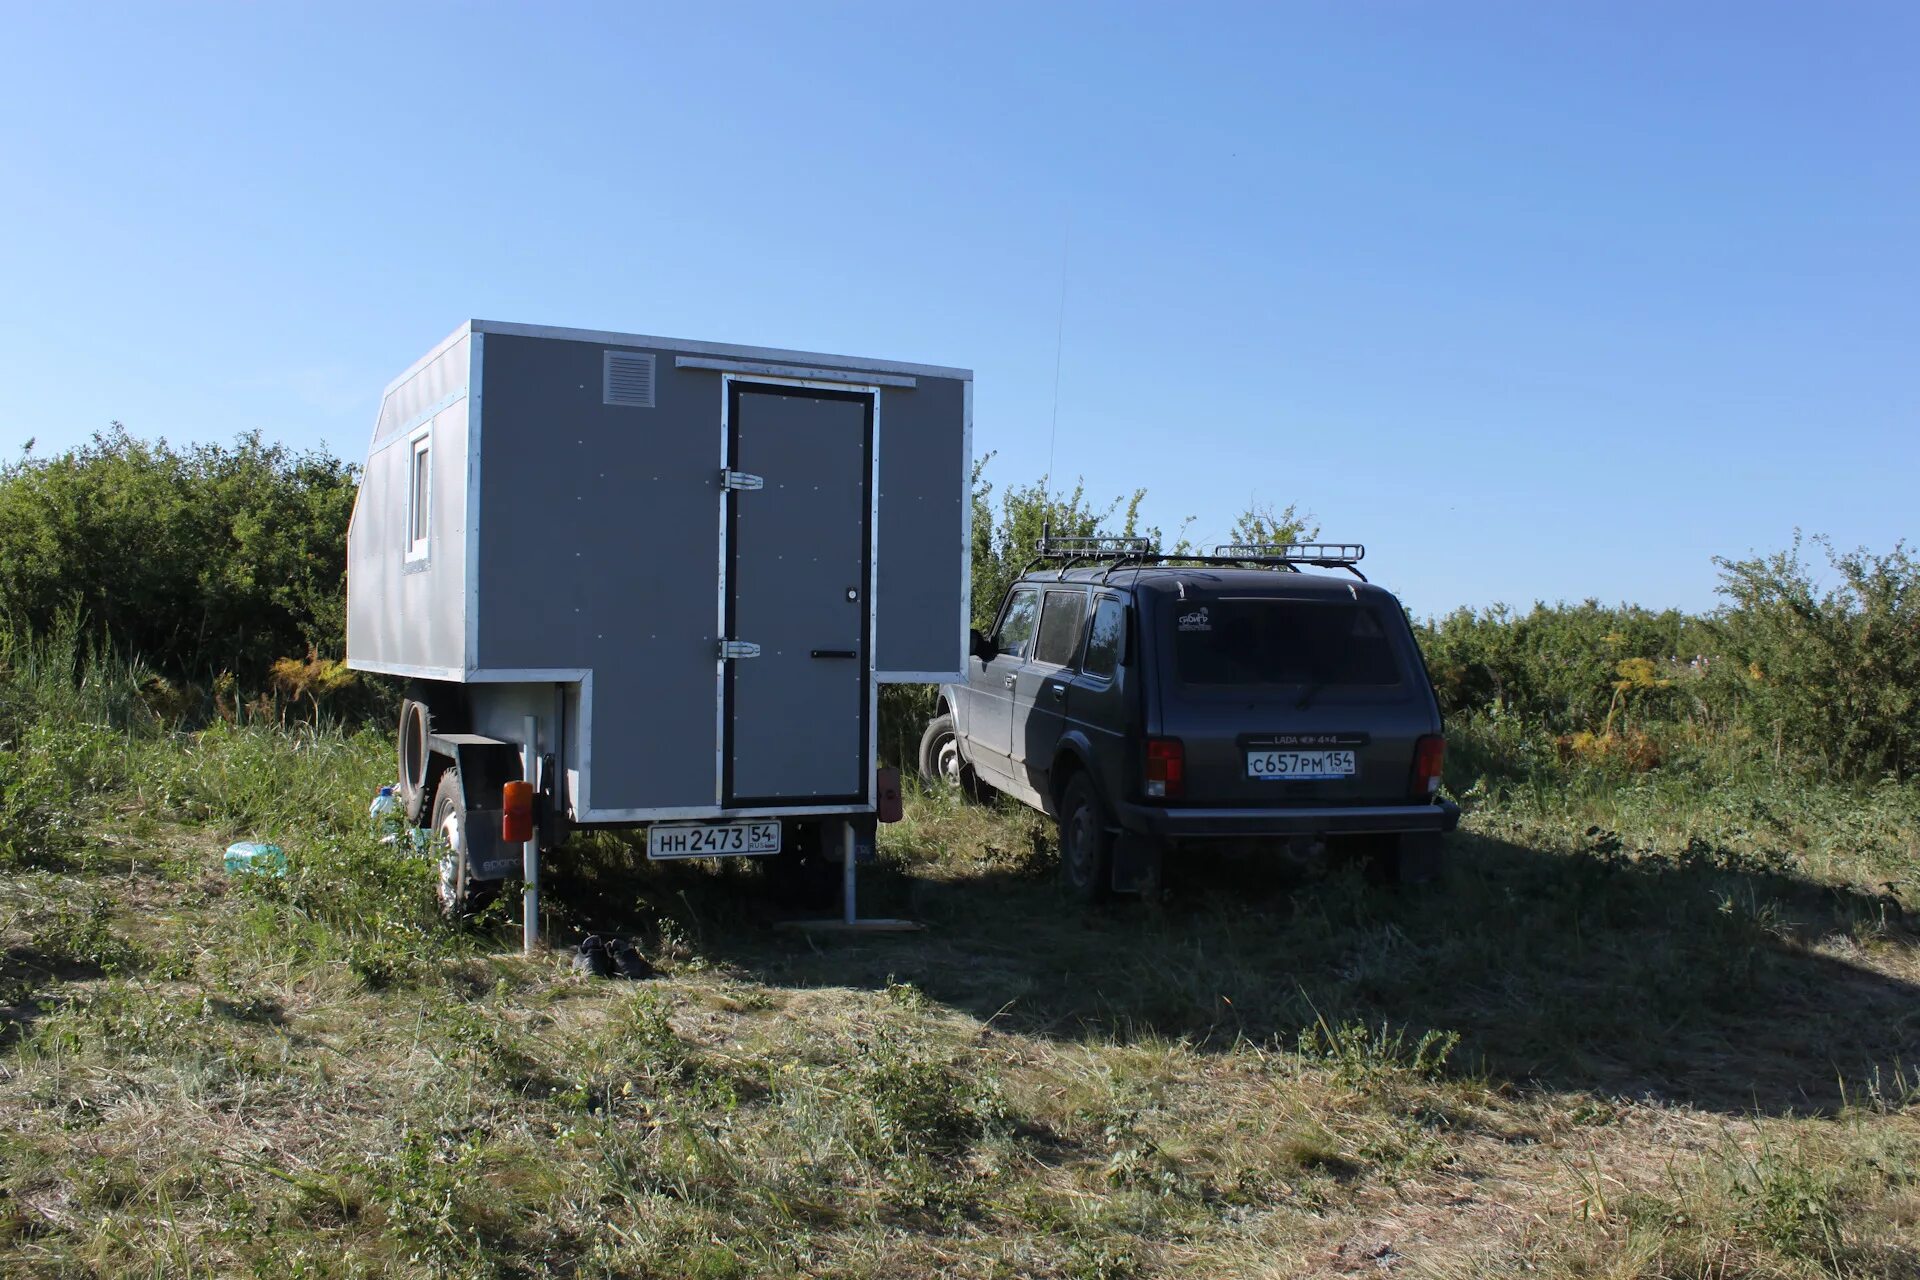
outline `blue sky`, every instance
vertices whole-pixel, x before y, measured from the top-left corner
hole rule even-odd
[[[1210,541],[1252,500],[1301,503],[1331,536],[1368,542],[1368,567],[1416,610],[1585,596],[1697,607],[1713,603],[1713,556],[1785,547],[1796,526],[1882,549],[1912,532],[1920,443],[1920,10],[1904,4],[1375,4],[1136,6],[30,5],[13,1],[0,40],[0,455],[69,446],[116,417],[140,434],[223,441],[244,430],[357,456],[385,381],[466,317],[577,325],[962,365],[976,369],[976,443],[1003,484],[1046,472],[1060,341],[1056,476],[1106,495],[1145,485],[1149,517]]]

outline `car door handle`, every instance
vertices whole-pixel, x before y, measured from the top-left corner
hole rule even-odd
[[[1055,684],[1050,686],[1050,692],[1056,700],[1063,700],[1066,694],[1066,686],[1062,684]]]
[[[811,651],[811,657],[815,659],[855,659],[859,656],[857,650],[828,650],[816,649]]]

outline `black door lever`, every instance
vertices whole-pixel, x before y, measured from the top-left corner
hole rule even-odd
[[[857,650],[828,650],[816,649],[811,651],[811,657],[817,659],[856,659],[859,655]]]

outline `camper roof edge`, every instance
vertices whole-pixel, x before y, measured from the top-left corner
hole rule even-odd
[[[971,381],[974,373],[968,369],[844,356],[827,353],[688,340],[612,331],[523,324],[473,319],[437,347],[435,355],[467,332],[594,342],[610,345],[641,347],[692,354],[820,365],[844,369]]]

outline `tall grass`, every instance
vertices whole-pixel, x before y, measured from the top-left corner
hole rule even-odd
[[[227,838],[254,837],[284,843],[354,830],[368,796],[392,774],[391,741],[385,733],[365,726],[332,722],[284,725],[271,718],[217,718],[197,726],[174,685],[141,660],[98,644],[70,614],[54,630],[38,636],[0,629],[0,861],[16,864],[51,863],[72,852],[88,810],[118,796],[157,816],[200,824]]]

